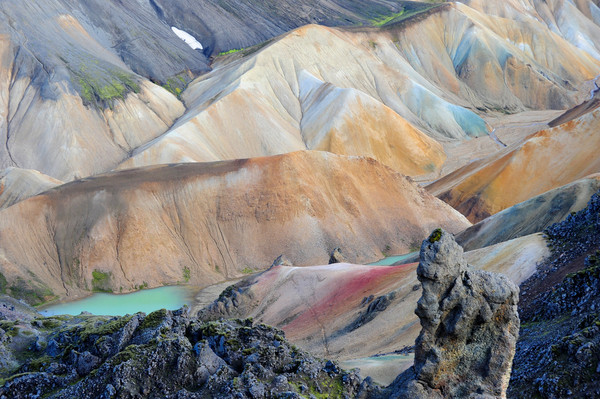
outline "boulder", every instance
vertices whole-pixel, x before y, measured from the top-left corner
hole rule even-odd
[[[282,266],[286,266],[290,267],[293,266],[292,262],[284,255],[282,254],[275,259],[272,264],[271,267]]]
[[[341,248],[338,247],[333,250],[330,256],[329,263],[330,264],[341,263],[345,263],[347,262],[345,258],[342,254]]]
[[[457,244],[452,235],[438,228],[422,243],[417,274],[424,291],[415,311],[419,317],[423,329],[416,341],[414,366],[399,376],[387,390],[390,398],[505,398],[520,325],[517,307],[519,292],[518,287],[503,275],[472,269],[465,261],[462,248]]]
[[[26,303],[15,299],[7,295],[0,295],[0,320],[13,321],[30,321],[41,315],[32,307]]]

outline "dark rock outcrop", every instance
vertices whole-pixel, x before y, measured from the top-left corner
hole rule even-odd
[[[518,288],[504,276],[470,268],[463,257],[463,250],[455,241],[452,235],[438,228],[422,245],[419,265],[417,272],[424,291],[416,311],[423,328],[416,342],[415,365],[404,373],[386,390],[389,398],[503,398],[506,394],[519,327],[519,317],[517,313]]]
[[[343,263],[347,262],[345,258],[342,253],[341,248],[338,247],[333,250],[330,255],[329,264],[342,263]]]
[[[250,277],[228,287],[223,291],[215,301],[199,311],[197,316],[203,320],[218,320],[222,318],[243,318],[253,306],[254,302],[254,296],[250,288],[254,283],[254,278]]]
[[[65,316],[37,319],[31,322],[1,324],[7,330],[0,330],[0,350],[19,355],[28,350],[28,359],[15,355],[18,364],[0,365],[0,378],[6,381],[0,389],[0,398],[110,398],[243,398],[356,397],[369,390],[367,383],[363,383],[355,372],[343,372],[334,362],[318,360],[286,342],[283,331],[261,324],[255,326],[251,320],[236,320],[213,322],[204,322],[187,316],[187,309],[183,309],[174,312],[162,310],[147,315],[139,314],[124,317],[78,316]],[[51,342],[37,347],[23,340]]]
[[[290,267],[293,266],[292,262],[284,255],[282,254],[275,259],[272,264],[271,267],[282,266],[286,266]]]
[[[396,292],[392,291],[384,295],[379,296],[375,298],[373,295],[364,298],[360,306],[366,307],[366,309],[360,313],[358,317],[348,326],[348,330],[353,331],[373,320],[379,313],[385,311],[390,304],[396,297]]]
[[[525,316],[514,362],[514,369],[509,388],[509,398],[529,398],[537,396],[548,398],[595,398],[600,396],[600,327],[600,252],[586,258],[586,267],[580,271],[570,274],[550,292],[543,296],[543,300],[538,300],[533,303],[537,311],[533,317]]]
[[[516,350],[508,394],[509,398],[529,398],[533,397],[556,398],[600,398],[600,316],[600,195],[596,192],[586,208],[549,227],[546,232],[552,254],[544,263],[538,266],[538,272],[521,286],[523,293],[519,311],[523,322]]]

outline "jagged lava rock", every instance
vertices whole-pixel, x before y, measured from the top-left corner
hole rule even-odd
[[[345,263],[346,261],[345,257],[343,256],[341,248],[335,248],[330,255],[329,264],[341,263]]]
[[[251,319],[207,322],[189,316],[186,307],[176,311],[159,310],[148,315],[140,313],[123,317],[88,316],[84,315],[39,318],[17,325],[3,325],[7,330],[5,334],[0,328],[0,354],[12,356],[17,361],[3,366],[4,357],[0,357],[0,378],[4,384],[0,388],[0,398],[25,399],[44,397],[57,399],[66,398],[162,398],[194,399],[211,398],[298,398],[304,397],[353,398],[362,397],[371,390],[368,381],[361,383],[358,373],[342,371],[334,362],[317,359],[287,343],[283,331],[261,324],[253,324]],[[42,340],[48,345],[34,345]]]
[[[423,294],[417,305],[416,313],[420,319],[422,330],[416,341],[415,366],[401,374],[388,389],[390,398],[505,398],[520,324],[517,309],[519,291],[517,286],[503,275],[472,269],[465,261],[462,248],[457,244],[452,235],[438,228],[422,244],[417,274],[423,288]]]
[[[280,266],[293,266],[292,262],[284,255],[282,254],[275,259],[272,264],[271,267]]]

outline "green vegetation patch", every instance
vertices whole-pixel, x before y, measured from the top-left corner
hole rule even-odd
[[[59,319],[52,317],[49,318],[45,318],[41,320],[42,325],[42,329],[49,330],[53,330],[57,328],[64,323]]]
[[[4,291],[15,299],[21,299],[33,306],[37,306],[43,304],[56,298],[56,296],[47,286],[35,284],[32,280],[26,281],[19,277]]]
[[[36,372],[23,372],[25,373],[21,373],[15,374],[7,378],[0,378],[0,387],[4,386],[6,383],[14,380],[20,377],[26,376],[27,375],[36,374]]]
[[[442,236],[442,231],[439,227],[438,229],[434,230],[428,239],[430,243],[434,243],[440,240]]]
[[[7,289],[8,283],[5,277],[1,272],[0,275],[0,294],[5,294]]]
[[[201,325],[199,330],[201,338],[207,338],[213,336],[223,336],[226,338],[230,338],[230,332],[223,324],[223,323],[211,321]]]
[[[117,365],[131,360],[135,362],[136,361],[139,363],[143,358],[147,357],[149,352],[157,348],[158,342],[156,339],[151,339],[147,344],[137,345],[133,344],[126,347],[121,351],[114,356],[110,361],[113,365]]]
[[[182,93],[185,89],[189,83],[190,79],[184,74],[180,74],[169,78],[167,80],[162,86],[165,89],[173,94],[179,98]]]
[[[118,317],[106,320],[105,318],[92,317],[87,319],[84,323],[83,329],[80,331],[79,335],[82,341],[84,341],[93,336],[101,336],[110,335],[120,330],[131,320],[133,316],[128,316],[124,317]]]
[[[183,270],[183,276],[184,282],[188,283],[191,277],[191,272],[190,268],[186,266]]]
[[[53,362],[55,361],[55,359],[47,355],[43,355],[43,356],[31,360],[28,365],[29,371],[33,372],[38,371],[43,371],[44,368],[48,366]]]
[[[572,273],[566,274],[564,281],[568,284],[573,284],[577,285],[585,283],[588,280],[593,277],[600,277],[600,251],[596,251],[595,254],[590,255],[587,259],[587,267]]]
[[[265,47],[271,43],[276,39],[273,38],[261,43],[249,47],[236,49],[232,49],[218,53],[217,56],[224,56],[238,53],[242,56],[247,56],[255,53]]]
[[[73,82],[77,85],[80,96],[85,106],[93,106],[97,108],[113,108],[116,101],[125,99],[126,95],[131,92],[140,93],[141,89],[136,76],[114,67],[106,70],[99,69],[96,65],[89,67],[82,63],[78,69],[68,66],[70,72],[73,78]]]
[[[370,22],[372,26],[379,27],[388,26],[408,19],[419,14],[421,14],[439,6],[441,2],[432,2],[426,3],[422,2],[420,3],[405,4],[399,12],[392,13],[380,14],[371,17]]]
[[[309,390],[309,394],[313,397],[320,399],[335,398],[340,398],[340,399],[345,397],[345,393],[342,376],[340,375],[332,379],[323,379],[315,380],[308,386]],[[291,383],[294,385],[298,392],[301,392],[300,385],[299,383]]]
[[[110,287],[110,283],[111,273],[109,272],[103,272],[97,269],[92,271],[92,291],[97,292],[106,292],[110,293],[113,291]]]
[[[165,318],[167,314],[167,313],[166,309],[161,309],[156,311],[155,311],[146,316],[140,327],[142,329],[155,328],[160,325]]]
[[[225,51],[219,53],[218,56],[222,56],[231,54],[239,52],[245,50],[245,48],[241,48],[237,49],[232,49]]]
[[[398,13],[395,13],[388,16],[384,16],[377,18],[376,18],[371,21],[374,27],[375,26],[380,27],[384,25],[385,25],[393,20],[398,18],[404,15],[405,11],[403,10]]]

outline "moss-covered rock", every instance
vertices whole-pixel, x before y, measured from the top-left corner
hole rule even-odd
[[[430,243],[434,243],[440,240],[442,236],[442,231],[439,227],[438,229],[434,230],[429,237],[428,240]]]
[[[29,304],[35,306],[43,304],[56,298],[56,296],[47,286],[32,279],[28,281],[26,281],[20,277],[9,284],[5,292],[14,298],[23,300]]]
[[[90,61],[90,64],[80,63],[78,67],[69,66],[69,70],[71,74],[72,80],[83,101],[84,105],[99,108],[113,108],[117,100],[122,100],[131,92],[136,93],[140,92],[139,78],[133,75],[115,67],[101,67],[100,63],[96,64]]]
[[[48,398],[96,397],[129,398],[145,397],[156,398],[176,395],[181,398],[226,397],[298,397],[337,398],[356,397],[362,385],[358,374],[345,372],[333,363],[316,359],[287,343],[283,332],[263,324],[254,325],[251,319],[205,322],[196,318],[189,318],[185,308],[174,312],[162,310],[146,315],[140,313],[132,316],[118,317],[90,316],[86,315],[44,318],[39,317],[25,326],[15,322],[0,324],[10,330],[23,327],[32,334],[28,345],[15,345],[18,333],[13,337],[7,337],[0,345],[0,349],[15,355],[18,360],[16,367],[0,370],[0,395],[16,399],[39,395]]]

